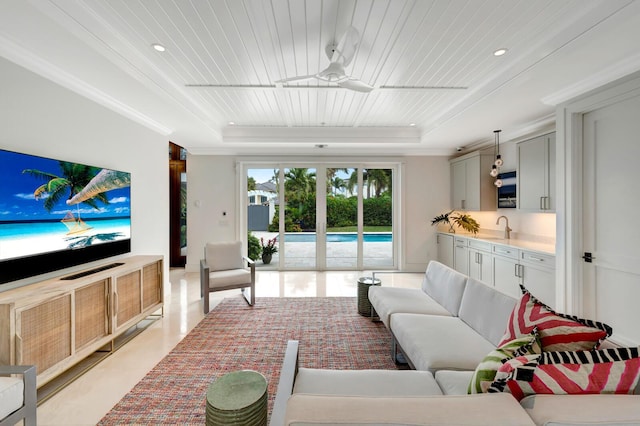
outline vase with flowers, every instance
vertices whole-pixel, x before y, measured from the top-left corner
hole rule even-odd
[[[276,245],[277,241],[275,237],[274,238],[266,240],[266,244],[264,238],[260,238],[262,248],[261,255],[263,264],[268,264],[271,262],[273,254],[278,252],[278,250]]]

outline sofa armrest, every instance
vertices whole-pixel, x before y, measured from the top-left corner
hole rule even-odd
[[[299,342],[295,340],[289,340],[286,349],[281,371],[275,399],[269,423],[270,426],[283,426],[285,421],[287,402],[292,394],[296,375],[298,368],[298,352]]]
[[[24,386],[24,398],[22,407],[5,418],[0,420],[0,425],[12,425],[17,423],[23,419],[25,426],[36,426],[37,410],[36,365],[21,366],[11,365],[0,365],[0,376],[17,375],[21,375]]]

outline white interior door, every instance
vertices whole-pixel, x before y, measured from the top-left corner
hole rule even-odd
[[[583,293],[583,307],[585,316],[603,321],[611,325],[622,342],[640,342],[640,310],[637,305],[640,298],[640,227],[637,222],[640,209],[640,168],[638,163],[640,159],[640,96],[636,95],[584,114],[583,119],[583,253],[591,254],[592,262],[585,261],[582,270],[584,282]]]

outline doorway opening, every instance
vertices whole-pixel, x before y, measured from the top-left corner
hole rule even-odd
[[[187,211],[187,182],[186,175],[187,151],[182,147],[169,141],[169,179],[170,201],[169,205],[170,211],[170,267],[184,267],[186,263],[186,257],[187,243],[186,239],[187,225],[186,217]]]

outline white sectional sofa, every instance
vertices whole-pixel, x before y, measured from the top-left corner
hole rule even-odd
[[[369,291],[369,298],[380,319],[390,331],[394,344],[392,356],[397,360],[400,353],[413,369],[388,371],[382,370],[351,371],[297,368],[297,342],[289,342],[270,424],[296,426],[327,424],[387,425],[391,424],[416,425],[640,425],[640,396],[609,394],[583,395],[530,395],[519,401],[508,393],[493,393],[467,394],[470,382],[478,365],[502,340],[510,315],[519,301],[482,283],[457,272],[434,260],[428,266],[421,289],[400,289],[373,285]]]

